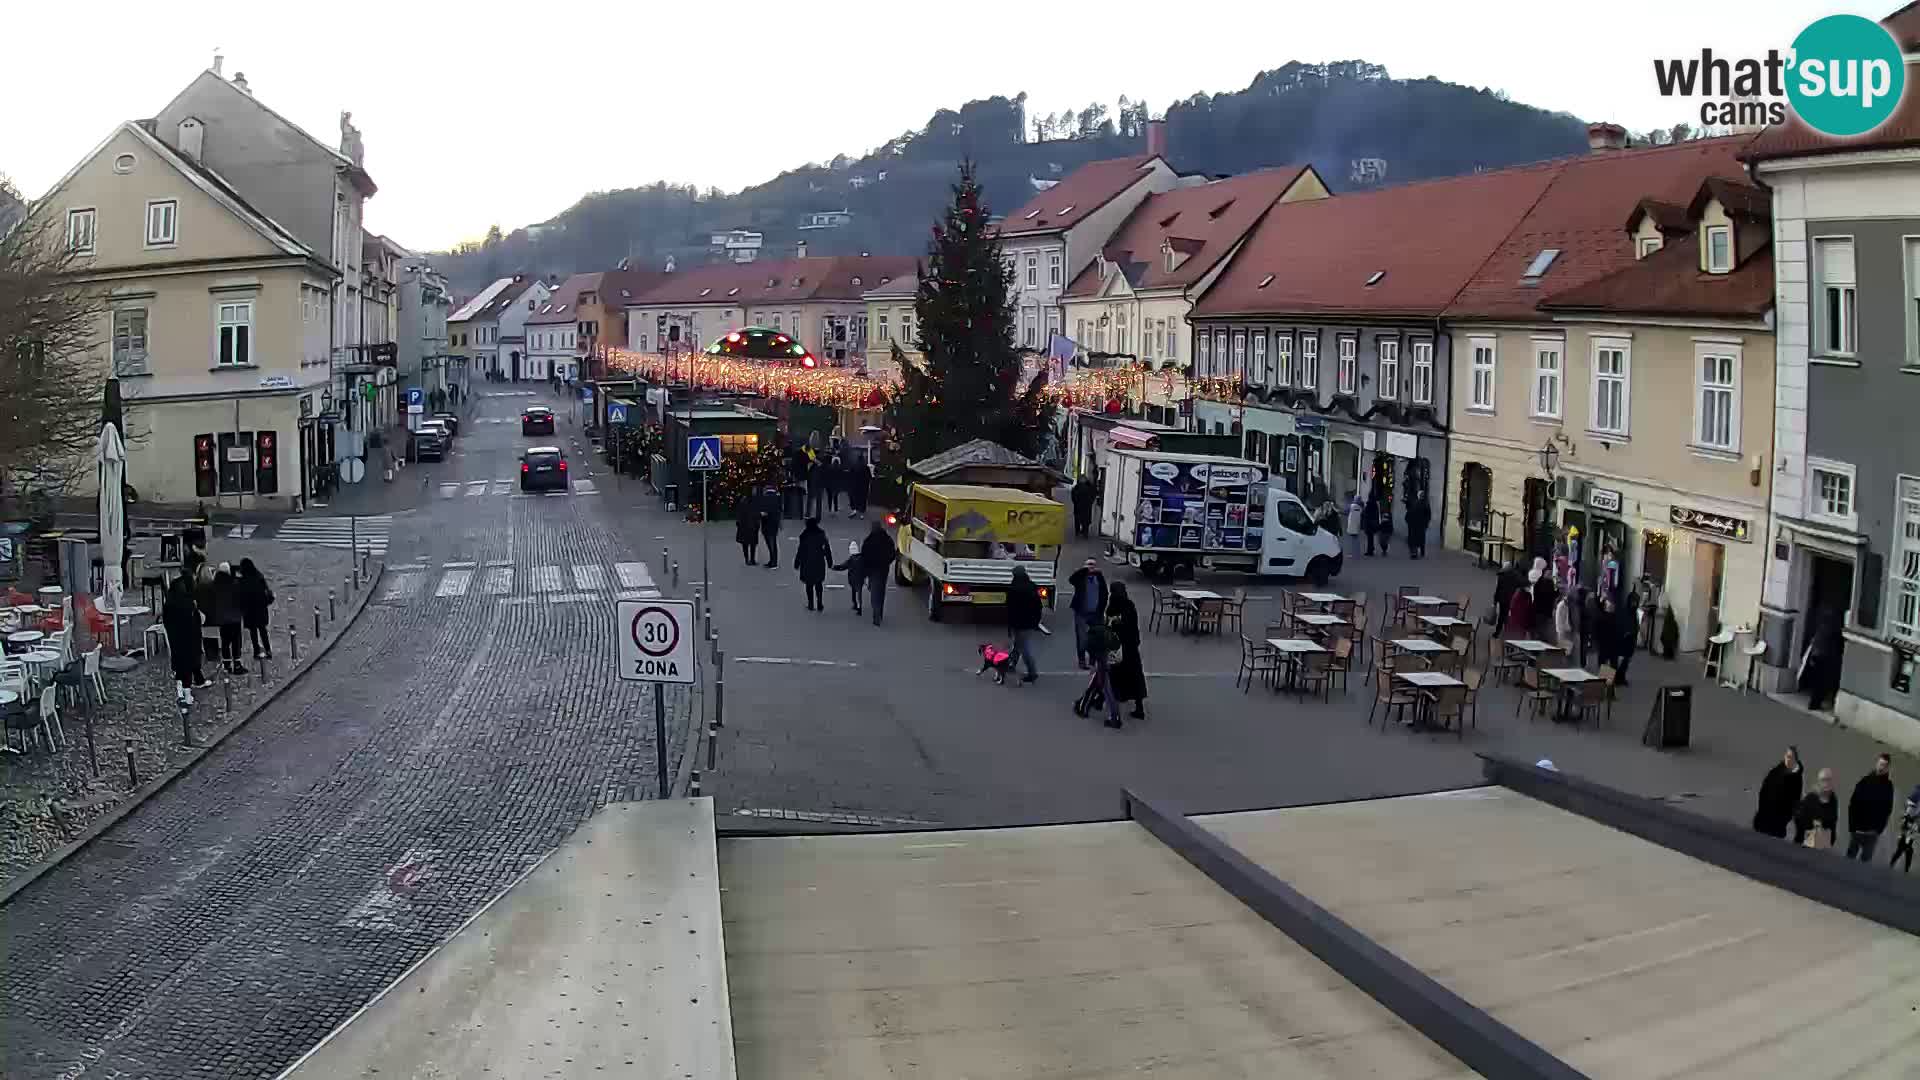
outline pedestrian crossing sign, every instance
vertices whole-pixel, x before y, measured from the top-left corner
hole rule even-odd
[[[691,436],[688,442],[688,470],[718,470],[721,465],[721,438],[717,436]]]

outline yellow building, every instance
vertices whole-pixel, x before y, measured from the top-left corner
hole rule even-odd
[[[917,274],[909,272],[901,275],[865,293],[867,336],[865,362],[869,374],[881,381],[897,381],[900,375],[894,353],[896,347],[907,362],[917,364],[923,359],[915,317],[915,302],[919,284]]]

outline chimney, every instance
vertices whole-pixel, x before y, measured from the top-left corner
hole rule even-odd
[[[211,70],[216,76],[220,76],[222,72],[224,58],[222,54],[216,50],[213,56]]]
[[[1166,152],[1166,120],[1149,120],[1146,126],[1146,153],[1150,156],[1164,156]]]
[[[807,242],[803,239],[797,243],[797,257],[803,259],[807,257]]]
[[[204,128],[198,118],[188,117],[179,122],[176,146],[179,152],[190,160],[197,162],[202,161]]]
[[[236,72],[236,75],[232,78],[231,82],[234,87],[240,91],[250,95],[250,89],[244,73]]]
[[[1588,126],[1588,138],[1591,152],[1600,153],[1625,149],[1627,145],[1627,130],[1620,125],[1608,122],[1598,122]]]

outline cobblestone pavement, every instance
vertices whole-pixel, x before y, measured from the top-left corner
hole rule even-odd
[[[0,756],[0,885],[31,866],[72,837],[62,834],[49,802],[56,802],[72,834],[82,830],[93,819],[114,809],[131,794],[126,759],[130,747],[142,784],[193,752],[182,741],[170,663],[163,653],[124,673],[102,671],[107,700],[92,718],[101,771],[95,776],[88,758],[85,708],[63,710],[68,744],[58,752]],[[343,591],[352,568],[347,551],[292,547],[230,538],[222,530],[211,539],[210,557],[216,562],[253,558],[276,590],[272,627],[275,658],[263,672],[249,659],[250,674],[231,683],[234,716],[242,714],[311,662],[316,649],[311,613],[316,606],[323,612],[321,642],[333,639],[345,623],[345,608],[330,626],[325,618],[328,590]],[[225,698],[218,685],[199,691],[192,716],[197,742],[224,724]],[[297,627],[301,659],[296,669],[288,667],[288,627]],[[130,645],[140,640],[145,618],[123,622],[122,633]],[[210,665],[208,677],[219,678]]]
[[[607,801],[650,797],[655,777],[651,713],[636,685],[615,680],[611,604],[625,567],[637,593],[637,549],[603,522],[592,496],[434,499],[395,515],[387,577],[358,622],[308,677],[183,777],[0,911],[0,1074],[12,1080],[88,1077],[271,1077],[425,953]],[[460,482],[509,476],[518,429],[491,425],[462,432],[463,457],[425,468],[431,476]],[[278,540],[263,526],[254,539],[287,553],[314,546]],[[671,731],[684,731],[688,699],[676,694]],[[475,410],[518,408],[487,398]]]

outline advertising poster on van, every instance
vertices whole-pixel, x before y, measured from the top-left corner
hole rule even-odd
[[[1195,550],[1258,551],[1263,537],[1266,470],[1254,464],[1182,463],[1160,461],[1145,464],[1141,481],[1141,499],[1137,509],[1135,546]]]

